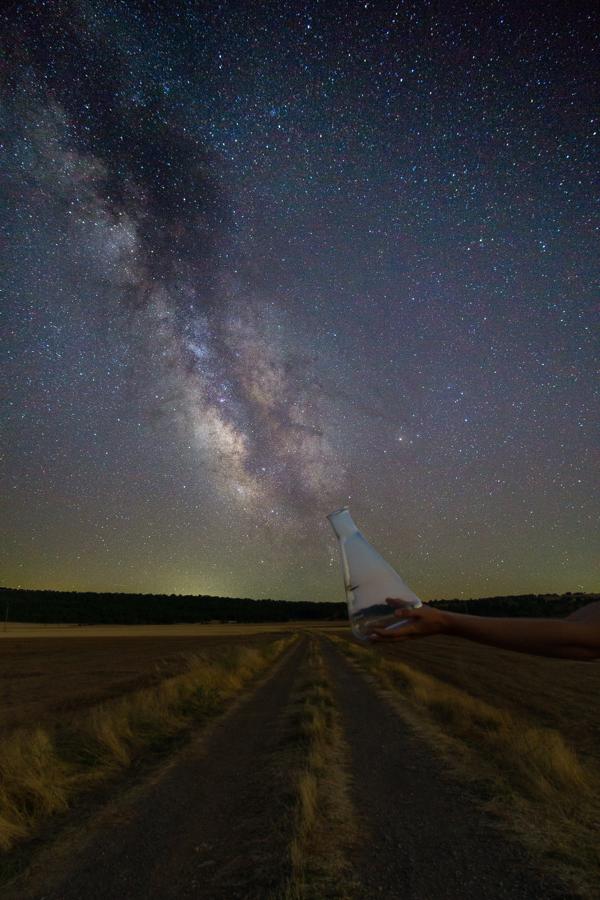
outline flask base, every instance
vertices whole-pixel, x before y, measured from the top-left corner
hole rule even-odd
[[[363,642],[369,642],[373,640],[374,633],[375,629],[384,629],[387,631],[391,631],[401,627],[409,623],[410,619],[398,619],[392,614],[388,615],[380,615],[368,617],[357,615],[351,617],[351,626],[354,636]]]

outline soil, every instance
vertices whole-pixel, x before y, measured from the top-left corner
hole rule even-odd
[[[426,641],[409,641],[401,645],[401,659],[408,665],[459,688],[493,706],[501,708],[539,727],[547,727],[558,731],[569,746],[586,760],[586,764],[600,774],[600,721],[598,699],[600,695],[600,666],[596,663],[534,656],[465,641],[451,636],[439,635]],[[378,652],[393,659],[399,659],[398,645],[380,645]]]
[[[507,840],[477,806],[477,799],[442,770],[442,763],[412,734],[393,709],[329,642],[323,642],[325,658],[333,676],[334,694],[342,716],[351,758],[352,800],[363,835],[354,860],[357,877],[362,886],[358,896],[361,900],[376,898],[411,900],[565,900],[568,896],[562,888],[535,872],[524,848]]]
[[[308,644],[303,638],[256,688],[169,763],[152,781],[100,814],[78,837],[69,850],[35,876],[5,895],[12,900],[101,900],[281,900],[281,886],[289,872],[289,848],[294,817],[290,815],[291,787],[281,753],[290,701]],[[362,831],[352,859],[358,887],[352,899],[392,898],[400,900],[565,900],[569,895],[536,872],[525,851],[502,835],[477,806],[476,799],[444,772],[435,756],[410,732],[385,699],[328,641],[320,638],[350,750],[353,806]]]
[[[33,723],[47,725],[66,715],[147,686],[184,670],[190,655],[214,655],[234,644],[244,646],[260,644],[278,638],[276,633],[257,633],[250,635],[187,636],[171,634],[129,637],[127,631],[123,635],[99,637],[85,636],[20,638],[4,637],[0,643],[0,729],[5,733],[15,728]]]

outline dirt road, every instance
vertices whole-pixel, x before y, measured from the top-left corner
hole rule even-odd
[[[377,695],[369,683],[327,641],[324,651],[333,676],[335,694],[342,716],[350,750],[353,778],[353,804],[368,838],[358,846],[355,858],[356,873],[361,884],[360,898],[401,898],[405,900],[544,900],[566,900],[566,893],[534,872],[523,849],[501,837],[462,786],[445,775],[441,764],[421,742],[414,737],[389,705]]]
[[[281,747],[290,698],[307,652],[308,639],[302,639],[248,697],[242,698],[236,708],[202,734],[148,784],[100,814],[78,838],[71,853],[43,871],[42,877],[14,886],[5,896],[25,900],[168,900],[175,897],[208,900],[276,900],[282,896],[289,869],[293,822],[290,777],[281,763]],[[325,638],[316,638],[322,646],[349,749],[352,772],[351,797],[360,831],[353,857],[356,879],[352,899],[381,898],[415,900],[565,900],[567,894],[536,875],[523,850],[500,837],[460,786],[445,777],[439,764],[370,685]],[[334,897],[330,892],[322,895],[313,884],[311,897]]]

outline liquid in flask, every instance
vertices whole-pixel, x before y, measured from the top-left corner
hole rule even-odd
[[[353,634],[362,641],[370,641],[374,628],[397,629],[411,620],[395,618],[385,598],[393,598],[400,601],[407,607],[418,607],[422,605],[420,599],[405,583],[401,577],[366,540],[355,524],[347,507],[343,507],[327,516],[339,542],[348,612]]]

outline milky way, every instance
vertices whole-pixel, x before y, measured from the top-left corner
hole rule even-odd
[[[594,334],[596,259],[592,153],[597,136],[592,78],[598,19],[589,5],[525,13],[516,2],[473,5],[290,3],[239,4],[58,2],[23,4],[3,14],[2,29],[8,57],[3,101],[3,232],[8,266],[3,288],[8,340],[3,584],[24,586],[206,593],[324,599],[340,596],[336,551],[323,516],[346,502],[364,529],[423,597],[594,589],[597,388]]]

